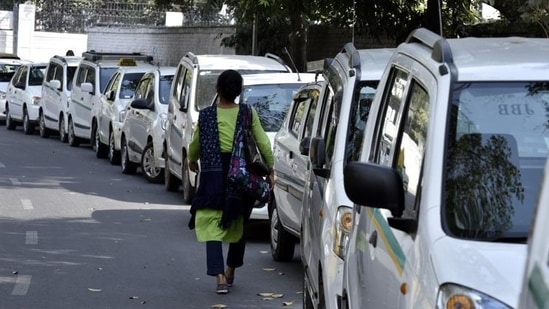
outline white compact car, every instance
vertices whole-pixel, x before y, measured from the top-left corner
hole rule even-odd
[[[131,60],[120,63],[120,67],[114,72],[106,86],[105,91],[101,96],[99,108],[92,110],[92,133],[93,142],[92,144],[98,158],[103,158],[108,157],[109,161],[114,165],[120,164],[120,152],[121,146],[120,141],[122,124],[125,117],[126,109],[128,105],[134,97],[136,87],[139,81],[144,74],[156,66],[138,62]]]
[[[141,79],[137,85],[134,99],[127,108],[126,115],[122,126],[121,141],[121,165],[123,173],[132,174],[140,167],[144,177],[151,183],[160,183],[164,181],[164,160],[162,155],[164,136],[167,118],[167,107],[170,89],[175,72],[175,67],[160,67],[146,73]]]
[[[6,120],[7,102],[6,97],[7,89],[8,85],[19,66],[23,64],[29,63],[31,61],[22,60],[16,55],[8,53],[0,53],[0,123],[4,124]]]
[[[14,130],[18,124],[22,124],[24,133],[33,135],[35,127],[38,123],[39,117],[39,104],[43,79],[47,65],[47,63],[28,63],[20,66],[9,83],[6,95],[7,104],[6,113],[6,125],[8,130]]]
[[[365,131],[359,162],[348,163],[344,170],[344,189],[354,203],[353,217],[346,255],[341,303],[343,308],[513,308],[518,306],[527,253],[527,243],[542,182],[543,172],[549,152],[549,115],[546,110],[549,103],[549,40],[541,38],[508,37],[447,39],[421,27],[412,32],[406,41],[399,46],[389,61],[374,98]],[[403,187],[403,167],[408,177],[407,191]]]

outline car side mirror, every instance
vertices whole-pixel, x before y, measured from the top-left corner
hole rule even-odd
[[[51,80],[49,83],[50,87],[54,88],[55,89],[60,90],[61,88],[61,82],[58,80]]]
[[[115,99],[116,94],[115,91],[109,90],[106,94],[106,96],[107,100],[112,101],[116,100]]]
[[[150,109],[150,103],[147,99],[141,98],[139,99],[133,100],[130,105],[132,108],[139,109]]]
[[[356,204],[368,207],[386,209],[390,210],[393,216],[400,217],[403,213],[405,205],[404,202],[404,190],[401,177],[398,171],[390,167],[362,162],[349,162],[344,169],[344,187],[347,196]]]
[[[315,137],[311,139],[309,152],[309,156],[311,161],[312,167],[313,172],[318,176],[325,178],[329,177],[330,170],[324,167],[326,160],[325,140],[321,137]]]
[[[304,137],[300,142],[299,147],[300,154],[303,155],[307,156],[309,155],[311,140],[311,138],[307,136],[308,137]]]
[[[93,85],[91,83],[87,82],[86,83],[82,83],[81,86],[81,90],[84,92],[91,93],[89,94],[93,93],[94,89]]]

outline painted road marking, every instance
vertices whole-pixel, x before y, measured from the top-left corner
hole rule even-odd
[[[37,231],[27,231],[26,233],[25,240],[25,244],[30,245],[37,245],[38,243],[38,236]]]
[[[0,168],[5,168],[5,165],[0,162]]]
[[[12,185],[21,185],[20,181],[16,178],[10,178],[10,183],[11,181]]]
[[[13,289],[11,295],[26,295],[31,282],[32,275],[18,275]]]
[[[33,206],[31,200],[26,199],[22,199],[21,201],[23,206],[23,209],[27,210],[31,210],[35,208]]]

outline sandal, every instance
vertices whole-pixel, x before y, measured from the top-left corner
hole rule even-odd
[[[227,294],[229,291],[228,285],[226,284],[217,284],[216,291],[217,294]]]
[[[232,287],[234,280],[234,268],[232,271],[233,276],[232,274],[232,276],[228,276],[229,271],[228,267],[227,270],[226,270],[224,275],[225,275],[226,280],[227,284],[227,286]]]

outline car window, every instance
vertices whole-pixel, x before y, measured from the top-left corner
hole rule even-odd
[[[169,95],[174,76],[175,75],[163,75],[165,76],[161,76],[159,86],[159,95],[158,93],[160,103],[163,104],[168,104],[169,100]]]
[[[146,98],[148,87],[149,89],[150,78],[142,78],[138,85],[137,85],[135,93],[135,98],[138,99]]]
[[[200,110],[211,105],[211,101],[214,96],[216,92],[216,85],[218,76],[224,71],[220,70],[201,70],[199,74],[197,82],[197,86],[195,96],[195,110],[199,111]]]
[[[140,72],[138,73],[125,73],[122,81],[120,85],[120,89],[119,98],[124,99],[131,99],[134,95],[134,94],[137,84],[141,78],[141,77],[145,74]]]
[[[67,81],[65,81],[63,83],[67,82],[66,83],[68,91],[72,89],[72,83],[74,76],[76,72],[77,67],[75,66],[71,66],[67,67]]]
[[[339,119],[341,108],[343,92],[343,87],[340,80],[335,79],[332,80],[328,89],[329,93],[325,103],[326,107],[322,116],[321,121],[322,125],[320,133],[325,142],[326,156],[326,166],[332,165],[333,155],[335,147],[335,139],[338,127]]]
[[[88,70],[88,67],[84,66],[81,66],[78,71],[75,82],[76,82],[76,86],[80,87],[82,83],[84,83],[86,79],[86,75]]]
[[[540,187],[544,164],[549,152],[549,85],[545,82],[470,82],[456,83],[452,93],[450,119],[447,142],[444,192],[445,200],[444,208],[445,230],[456,237],[485,241],[501,239],[526,238],[529,232]]]
[[[250,85],[244,87],[240,100],[245,103],[251,106],[256,110],[262,126],[266,132],[277,132],[281,126],[292,101],[293,96],[302,85],[303,84],[266,84],[264,85]]]
[[[25,85],[26,79],[26,67],[23,66],[19,68],[12,78],[11,83],[13,85],[18,88],[19,88],[20,82],[23,82],[23,85]]]
[[[0,82],[9,82],[12,78],[19,67],[21,65],[15,64],[0,64]]]
[[[356,89],[352,100],[347,127],[348,127],[347,131],[346,152],[345,150],[346,157],[345,162],[354,161],[358,160],[360,156],[360,152],[362,144],[366,122],[367,121],[371,105],[379,81],[370,81],[368,82],[361,82]]]
[[[42,83],[44,78],[44,74],[46,67],[44,66],[33,66],[30,71],[29,82],[29,86],[40,86]]]
[[[296,137],[298,137],[300,131],[304,124],[304,115],[306,114],[306,110],[310,103],[310,99],[309,98],[305,100],[295,100],[294,105],[294,109],[290,118],[289,124],[290,132]]]
[[[153,76],[152,75],[148,82],[148,87],[146,95],[146,99],[150,102],[154,102],[155,89],[154,84],[155,86],[155,81]]]
[[[50,63],[48,66],[47,70],[46,81],[48,82],[54,79],[55,75],[56,67],[55,63]]]
[[[116,93],[118,89],[119,82],[121,77],[121,73],[120,72],[116,72],[110,80],[110,81],[105,91],[105,94],[108,90],[109,91]]]
[[[102,94],[105,90],[108,82],[112,76],[116,71],[116,69],[115,67],[107,68],[102,67],[99,72],[100,76],[99,80],[100,84],[100,91]]]
[[[306,120],[305,129],[303,130],[303,134],[302,138],[308,137],[312,137],[312,133],[315,115],[316,113],[319,95],[320,91],[317,89],[312,89],[309,96],[311,100],[310,104],[309,105],[309,109]]]
[[[63,70],[62,66],[58,64],[54,64],[55,68],[55,70],[53,78],[55,80],[59,80],[61,83],[61,87],[62,89],[64,84],[63,77]]]
[[[192,70],[186,70],[184,76],[182,83],[183,82],[182,90],[179,98],[180,106],[189,107],[188,104],[189,104],[191,88],[192,84]]]

